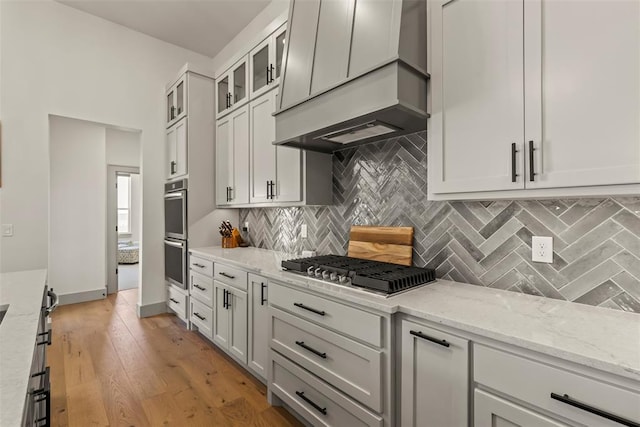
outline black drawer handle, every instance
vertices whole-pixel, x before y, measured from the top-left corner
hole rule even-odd
[[[311,400],[304,395],[304,392],[296,391],[296,395],[297,395],[307,403],[310,405],[319,412],[326,416],[327,411],[326,407],[324,408],[321,407]]]
[[[173,298],[169,298],[169,300],[177,304],[179,304],[179,301]]]
[[[203,320],[203,321],[207,319],[199,314],[200,313],[194,312],[194,314],[193,312],[194,316],[201,320]]]
[[[193,288],[194,287],[202,291],[206,291],[206,288],[204,288],[200,286],[197,284],[193,284]]]
[[[301,347],[311,352],[324,359],[328,358],[327,357],[326,353],[321,352],[312,348],[307,345],[302,341],[295,341],[296,344]]]
[[[446,340],[442,340],[434,338],[424,334],[420,331],[416,331],[412,330],[411,329],[410,334],[429,341],[440,345],[446,347],[450,347],[450,342],[449,344]]]
[[[231,275],[228,274],[224,272],[220,272],[219,274],[224,277],[231,279],[235,279],[235,276]]]
[[[535,150],[534,145],[534,141],[530,139],[529,144],[529,178],[530,182],[534,182],[535,178],[535,175],[537,175],[534,170],[534,154]]]
[[[205,265],[200,264],[198,263],[194,263],[193,265],[199,268],[205,268]]]
[[[261,283],[261,305],[264,305],[267,301],[264,294],[265,294],[265,290],[267,286],[265,283]]]
[[[321,311],[304,305],[305,304],[299,303],[294,303],[294,306],[298,307],[303,309],[314,313],[323,316],[325,316],[325,311]]]
[[[516,143],[512,143],[511,146],[511,181],[515,183],[517,180],[518,175],[516,172],[516,168],[517,158],[516,156],[517,152]]]
[[[47,336],[46,340],[41,342],[37,342],[37,345],[45,345],[45,344],[49,346],[52,344],[52,337],[51,330],[48,331],[43,333],[39,333],[38,336],[39,337],[43,336]]]
[[[621,417],[591,406],[581,402],[574,400],[567,394],[560,395],[552,392],[549,396],[553,399],[588,412],[610,420],[621,424],[626,426],[633,427],[640,427],[640,424],[630,420]]]

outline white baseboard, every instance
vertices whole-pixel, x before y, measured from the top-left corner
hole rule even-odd
[[[98,300],[106,298],[107,291],[105,286],[104,288],[94,289],[96,290],[84,291],[75,293],[59,294],[59,305],[66,305],[85,302],[90,301]]]
[[[137,315],[139,319],[140,318],[150,317],[167,312],[166,301],[162,301],[160,302],[143,305],[136,304]]]

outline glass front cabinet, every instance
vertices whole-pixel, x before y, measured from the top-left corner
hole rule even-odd
[[[286,24],[284,24],[271,35],[252,50],[249,55],[250,73],[250,80],[251,100],[275,87],[278,86],[283,64],[282,63],[286,40]]]
[[[166,99],[167,104],[166,113],[166,127],[168,128],[172,126],[184,117],[186,116],[186,73],[182,78],[175,83],[167,92]]]
[[[248,58],[246,55],[226,72],[217,79],[217,107],[216,109],[218,118],[233,110],[235,106],[239,106],[248,100]]]

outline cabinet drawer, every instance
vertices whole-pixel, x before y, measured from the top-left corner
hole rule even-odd
[[[271,308],[271,318],[272,326],[271,347],[347,394],[376,411],[382,412],[381,373],[381,352],[347,338],[275,308]]]
[[[270,283],[269,301],[272,305],[293,313],[298,316],[312,321],[368,343],[377,347],[381,347],[382,339],[381,332],[382,317],[345,305],[274,283]]]
[[[322,381],[285,358],[272,351],[271,366],[271,390],[315,426],[343,426],[356,427],[375,426],[380,427],[384,424],[382,418],[370,412],[338,391],[327,385]]]
[[[213,308],[213,279],[198,273],[192,270],[190,273],[190,289],[191,297],[196,299],[208,306]]]
[[[192,298],[191,301],[191,317],[190,315],[191,322],[197,326],[200,333],[211,339],[213,338],[213,310],[209,307],[202,303]]]
[[[555,367],[480,345],[474,345],[474,378],[476,382],[538,407],[585,425],[612,426],[620,426],[620,424],[558,400],[551,397],[552,392],[562,397],[566,395],[572,400],[640,424],[640,393],[636,393],[590,378]]]
[[[176,290],[171,287],[168,287],[168,297],[167,304],[170,309],[181,319],[186,321],[188,318],[188,307],[187,303],[188,299],[188,296]]]
[[[233,286],[244,291],[248,291],[248,273],[239,269],[222,264],[216,263],[214,269],[214,278],[219,281],[226,284]]]
[[[213,277],[213,262],[209,260],[192,255],[190,255],[189,259],[190,265],[190,269],[206,276]]]

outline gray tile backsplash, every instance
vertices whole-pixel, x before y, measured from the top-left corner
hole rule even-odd
[[[436,202],[427,200],[426,146],[425,133],[418,133],[340,152],[334,155],[334,206],[321,207],[241,209],[240,220],[250,222],[250,241],[255,246],[299,254],[304,249],[316,249],[319,254],[346,253],[349,229],[352,224],[367,225],[414,226],[414,263],[419,266],[428,266],[436,269],[438,277],[485,286],[640,313],[640,197],[624,198],[464,202]],[[532,263],[530,259],[531,235],[553,236],[555,252],[553,264]],[[308,225],[308,239],[300,239],[299,226],[304,223]]]

